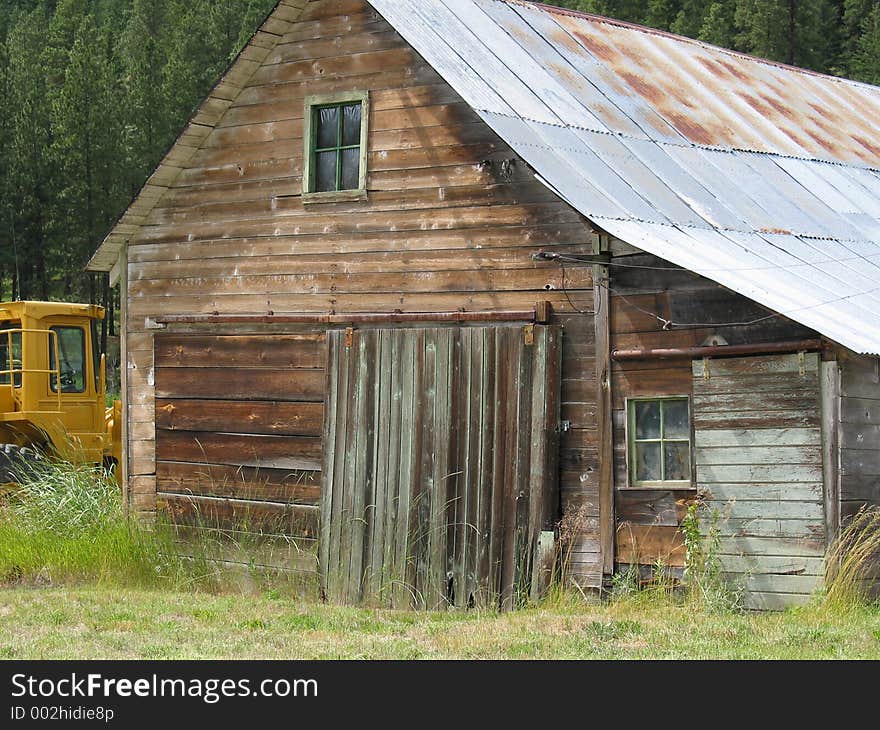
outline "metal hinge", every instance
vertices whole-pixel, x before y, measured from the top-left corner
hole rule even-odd
[[[710,359],[707,357],[703,357],[703,376],[704,380],[710,380],[710,364],[709,366]]]
[[[533,346],[535,341],[534,330],[534,324],[528,324],[523,327],[524,337],[524,344],[527,346]]]
[[[354,331],[352,327],[349,327],[345,329],[344,346],[349,349],[353,343],[353,333]]]
[[[806,373],[805,351],[799,351],[798,353],[799,373],[801,377],[805,377]]]

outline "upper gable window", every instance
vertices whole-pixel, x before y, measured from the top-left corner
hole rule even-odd
[[[364,196],[366,188],[366,157],[369,108],[367,93],[352,94],[307,98],[305,112],[305,136],[304,195],[306,199],[347,199]]]

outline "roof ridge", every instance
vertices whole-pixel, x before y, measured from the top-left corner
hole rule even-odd
[[[631,22],[548,4],[539,0],[494,0],[502,3],[538,8],[550,14],[559,14],[620,27],[647,34],[684,42],[762,64],[851,85],[875,90],[880,94],[880,86],[842,76],[838,76],[765,58],[706,42],[702,40]]]

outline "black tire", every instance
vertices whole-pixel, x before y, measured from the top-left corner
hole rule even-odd
[[[0,484],[11,484],[18,483],[36,473],[40,466],[43,458],[40,452],[32,447],[7,443],[0,445]]]

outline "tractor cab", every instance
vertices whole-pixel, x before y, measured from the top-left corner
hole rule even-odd
[[[112,438],[107,427],[104,355],[100,353],[97,324],[104,316],[104,308],[92,305],[45,302],[16,302],[0,304],[0,443],[12,443],[21,446],[51,446],[60,455],[72,460],[100,463],[112,449]]]

